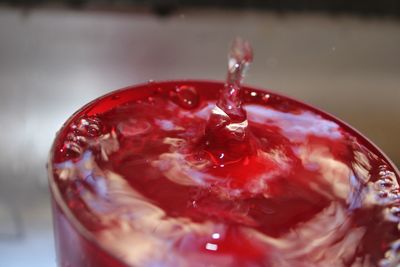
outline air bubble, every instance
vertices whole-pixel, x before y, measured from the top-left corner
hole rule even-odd
[[[199,105],[200,99],[199,95],[197,91],[194,87],[185,85],[181,85],[183,86],[176,87],[175,91],[171,92],[171,97],[174,102],[180,106],[186,109],[191,109],[195,108]]]
[[[71,125],[70,130],[67,135],[64,143],[61,149],[61,153],[67,158],[79,158],[87,146],[91,144],[91,138],[96,138],[102,136],[104,132],[104,127],[101,122],[99,118],[95,116],[84,116]]]
[[[75,158],[79,157],[82,153],[83,152],[83,148],[78,144],[76,142],[70,141],[66,141],[61,149],[61,151],[64,155],[65,157],[70,158]]]
[[[400,199],[400,193],[399,189],[395,189],[391,191],[390,190],[388,197],[391,201],[395,201]]]
[[[380,199],[385,199],[389,197],[389,193],[385,191],[379,191],[378,194],[377,194]]]
[[[385,210],[385,218],[390,221],[393,222],[399,223],[400,221],[400,206],[396,205],[392,205],[394,206],[387,207]]]
[[[380,267],[389,267],[400,266],[398,265],[400,262],[400,253],[399,255],[400,249],[400,240],[396,240],[391,244],[390,249],[386,251],[385,256],[385,258],[380,261],[379,264]]]
[[[85,146],[87,143],[87,138],[83,136],[77,135],[72,132],[68,133],[68,134],[66,138],[66,140],[77,143],[77,144],[81,146]]]
[[[394,203],[400,200],[400,196],[399,191],[398,189],[393,189],[395,190],[389,191],[382,190],[377,192],[377,198],[378,204],[383,205],[393,204]]]
[[[74,123],[71,127],[76,135],[90,137],[99,137],[103,132],[103,126],[99,118],[95,116],[86,116],[81,118],[78,122]]]
[[[378,190],[389,190],[393,188],[394,186],[394,184],[392,180],[388,178],[382,178],[375,182],[375,185]]]
[[[380,165],[378,168],[382,171],[386,171],[387,170],[387,166],[385,165]]]

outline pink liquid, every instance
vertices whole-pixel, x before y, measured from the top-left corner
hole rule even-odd
[[[89,104],[71,118],[59,133],[53,146],[51,162],[52,188],[54,199],[56,238],[59,266],[81,267],[86,266],[106,267],[127,266],[316,266],[397,266],[400,256],[398,252],[400,212],[398,173],[382,153],[352,129],[328,115],[304,104],[273,93],[245,88],[242,98],[247,115],[248,127],[243,130],[233,124],[234,131],[228,131],[223,127],[212,129],[216,124],[212,118],[208,121],[223,85],[210,82],[168,82],[155,83],[114,92]]]

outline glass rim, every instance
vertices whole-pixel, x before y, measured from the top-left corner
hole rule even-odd
[[[103,99],[122,92],[133,90],[149,86],[149,83],[141,83],[117,89],[96,98],[83,106],[73,113],[64,123],[57,133],[52,143],[48,159],[48,179],[51,197],[64,215],[70,224],[77,232],[81,236],[87,241],[115,259],[122,264],[128,267],[135,267],[125,262],[104,246],[101,243],[78,219],[69,208],[62,196],[55,180],[53,168],[53,158],[55,151],[55,145],[61,132],[75,119],[83,112],[94,106]],[[384,152],[367,137],[347,123],[333,115],[302,100],[298,100],[281,93],[268,89],[264,89],[259,87],[244,85],[244,89],[271,94],[284,98],[297,104],[320,115],[324,118],[335,122],[347,132],[365,142],[363,145],[376,154],[380,158],[384,160],[393,170],[398,180],[400,179],[400,172],[397,167]],[[207,85],[223,86],[225,82],[212,80],[183,79],[181,80],[151,81],[150,84],[159,86],[168,85],[178,86],[181,85]],[[117,103],[114,107],[121,104]],[[55,214],[52,215],[54,219]]]

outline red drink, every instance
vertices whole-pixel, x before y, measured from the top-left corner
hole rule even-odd
[[[242,118],[220,126],[222,120],[210,118],[224,84],[220,83],[183,81],[179,82],[151,83],[114,92],[90,103],[71,117],[58,134],[53,147],[50,160],[50,180],[53,199],[58,265],[63,267],[172,266],[280,266],[308,267],[313,266],[395,266],[399,263],[399,232],[400,212],[399,173],[382,152],[357,132],[339,120],[310,106],[277,94],[245,87],[242,92],[243,106],[247,113],[248,127],[241,124]]]

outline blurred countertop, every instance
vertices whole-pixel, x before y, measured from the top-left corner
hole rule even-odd
[[[44,9],[26,10],[0,8],[0,142],[0,267],[55,267],[50,207],[45,166],[49,149],[56,132],[70,115],[85,103],[114,89],[149,80],[181,79],[186,78],[224,80],[226,68],[226,52],[229,43],[237,34],[250,40],[254,45],[255,59],[246,80],[247,84],[270,89],[292,96],[324,109],[354,126],[379,146],[399,167],[400,161],[400,21],[385,19],[370,19],[346,16],[326,16],[315,14],[278,14],[253,11],[193,10],[181,11],[168,17],[160,18],[151,14],[73,11]]]

